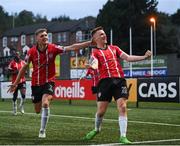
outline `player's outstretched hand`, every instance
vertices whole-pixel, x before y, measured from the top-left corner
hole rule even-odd
[[[150,50],[147,50],[145,54],[146,58],[152,57],[151,56],[152,54]]]
[[[16,90],[17,86],[17,85],[12,84],[12,85],[7,86],[10,88],[7,90],[7,94],[8,92],[12,93]]]

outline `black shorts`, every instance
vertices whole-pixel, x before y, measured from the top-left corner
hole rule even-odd
[[[32,92],[32,101],[33,103],[37,103],[41,101],[44,94],[46,94],[53,95],[54,93],[54,89],[55,83],[54,82],[50,82],[48,83],[43,84],[45,85],[37,86],[31,86]]]
[[[16,90],[25,88],[26,90],[26,82],[21,82],[23,83],[19,83],[16,89]]]
[[[23,82],[18,84],[16,89],[14,93],[13,94],[13,98],[15,98],[16,99],[18,95],[18,90],[22,91],[20,90],[22,89],[26,89],[26,82]],[[20,92],[22,96],[26,93]]]
[[[115,100],[116,100],[123,97],[128,99],[129,94],[127,88],[126,80],[123,78],[104,78],[106,79],[102,79],[99,83],[98,86],[97,101],[106,101],[111,102],[113,96]]]
[[[96,94],[98,91],[96,86],[92,86],[91,89],[93,94]]]

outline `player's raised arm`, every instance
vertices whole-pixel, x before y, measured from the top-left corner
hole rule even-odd
[[[74,51],[78,50],[82,48],[86,48],[86,47],[90,46],[91,42],[92,41],[85,41],[87,42],[77,43],[73,44],[69,46],[65,46],[64,49],[66,51]]]
[[[129,62],[131,62],[140,61],[148,58],[152,55],[151,51],[147,50],[145,54],[141,56],[133,55],[129,55],[124,52],[123,53],[121,56],[121,58]]]

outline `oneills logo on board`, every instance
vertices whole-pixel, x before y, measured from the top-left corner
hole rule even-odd
[[[63,98],[61,97],[66,98],[85,98],[85,94],[84,87],[81,87],[79,82],[72,82],[72,85],[70,86],[65,87],[61,85],[60,85],[55,88],[55,96],[59,98]]]

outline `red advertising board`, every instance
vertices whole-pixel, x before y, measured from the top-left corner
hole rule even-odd
[[[77,100],[75,99],[80,100],[96,100],[96,96],[92,94],[91,90],[92,82],[91,80],[85,79],[81,79],[83,80],[78,81],[80,80],[56,80],[55,85],[55,91],[54,98],[57,99],[68,99]]]

